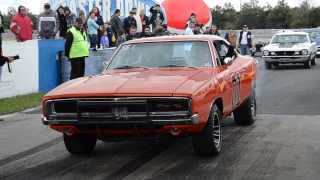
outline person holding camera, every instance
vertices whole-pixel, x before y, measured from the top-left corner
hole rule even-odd
[[[0,67],[1,67],[6,63],[10,63],[15,60],[15,57],[7,57],[0,55]]]

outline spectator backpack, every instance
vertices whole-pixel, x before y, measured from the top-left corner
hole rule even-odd
[[[40,17],[39,20],[39,32],[40,36],[46,38],[50,38],[54,37],[56,29],[56,18],[54,17]]]

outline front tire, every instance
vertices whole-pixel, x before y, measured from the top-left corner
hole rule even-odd
[[[256,117],[256,112],[257,110],[255,93],[253,92],[251,96],[237,109],[234,112],[234,119],[236,123],[236,124],[244,126],[246,126],[254,124]]]
[[[311,60],[309,60],[304,63],[304,67],[307,69],[310,69],[311,67],[311,63],[312,65]]]
[[[192,137],[192,142],[194,150],[198,155],[203,156],[214,156],[218,155],[221,151],[222,145],[221,126],[221,122],[222,114],[217,105],[213,105],[207,124],[201,133],[197,134]]]
[[[314,66],[316,65],[316,58],[315,56],[311,62],[311,65]]]
[[[69,136],[65,134],[63,136],[65,146],[69,153],[74,154],[89,154],[94,150],[97,140],[97,139],[95,136],[83,134],[78,134],[70,136]]]
[[[272,64],[268,62],[265,61],[265,67],[268,71],[269,70],[272,68]]]

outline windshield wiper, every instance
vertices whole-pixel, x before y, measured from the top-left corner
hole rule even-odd
[[[199,69],[197,67],[191,66],[175,65],[168,65],[164,66],[161,66],[161,68],[165,68],[170,67],[168,68],[173,67],[171,68],[179,67],[186,68]]]
[[[120,66],[113,69],[139,69],[137,68],[150,69],[148,67],[138,66],[131,66],[128,65],[124,66]]]

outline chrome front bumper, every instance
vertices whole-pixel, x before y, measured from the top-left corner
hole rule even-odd
[[[310,56],[271,56],[273,57],[267,56],[263,56],[263,58],[266,62],[275,63],[273,62],[282,63],[303,63],[309,60],[310,60]]]
[[[54,119],[49,120],[45,117],[42,117],[42,121],[44,125],[116,125],[122,125],[120,124],[127,125],[143,124],[158,125],[164,126],[167,125],[196,125],[200,123],[200,118],[198,114],[195,114],[188,118],[179,118],[171,117],[160,119],[148,119],[134,120],[130,120],[130,118],[126,119],[120,119],[108,120],[98,119],[100,120],[95,119],[89,120],[90,119],[82,120],[75,120],[77,119],[72,120],[70,119],[66,120],[58,119],[60,120]]]

